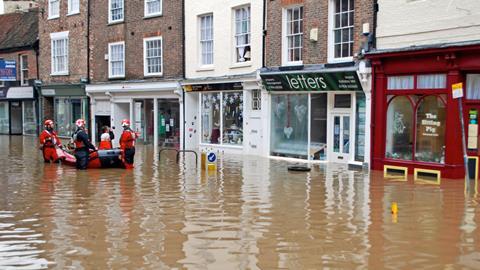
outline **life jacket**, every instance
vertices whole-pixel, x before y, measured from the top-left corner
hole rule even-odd
[[[85,148],[86,146],[83,141],[80,140],[76,137],[78,137],[78,133],[82,132],[84,130],[79,129],[73,134],[72,138],[75,145],[75,149]]]
[[[45,147],[54,147],[58,144],[58,140],[56,135],[53,131],[51,132],[45,129],[40,136],[40,144]]]
[[[135,147],[135,141],[137,137],[137,134],[133,131],[129,129],[127,129],[123,131],[123,132],[120,139],[121,148],[126,149]]]
[[[110,139],[110,134],[108,133],[103,133],[101,137],[101,140],[99,144],[99,149],[104,150],[112,149],[112,143]]]

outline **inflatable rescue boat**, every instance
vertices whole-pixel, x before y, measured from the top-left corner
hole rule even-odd
[[[89,169],[94,168],[125,168],[125,165],[122,159],[122,149],[110,149],[108,150],[101,150],[95,151],[90,153],[89,157],[88,166]],[[60,160],[61,159],[63,164],[72,166],[76,166],[76,160],[75,156],[62,149],[57,149],[57,153]]]

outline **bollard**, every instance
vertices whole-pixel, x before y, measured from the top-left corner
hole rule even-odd
[[[207,159],[207,153],[203,152],[201,152],[201,166],[202,170],[205,170],[206,169]]]
[[[391,213],[395,215],[398,214],[398,206],[396,202],[393,202],[391,205]]]

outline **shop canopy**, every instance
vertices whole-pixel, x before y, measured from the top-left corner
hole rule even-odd
[[[29,99],[34,99],[34,94],[33,87],[11,87],[9,88],[5,88],[1,90],[0,91],[0,99],[4,100],[8,100]]]

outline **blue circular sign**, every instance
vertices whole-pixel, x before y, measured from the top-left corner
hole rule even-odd
[[[209,153],[207,157],[208,161],[210,162],[214,162],[216,161],[216,157],[215,153]]]

